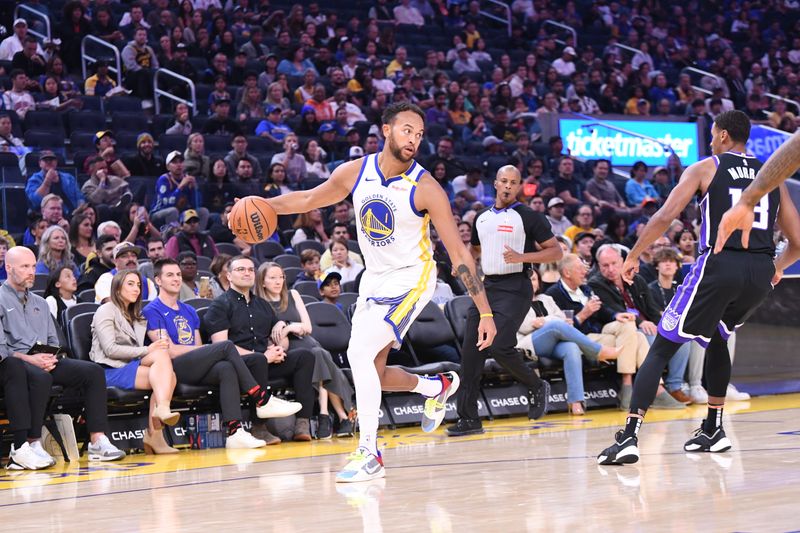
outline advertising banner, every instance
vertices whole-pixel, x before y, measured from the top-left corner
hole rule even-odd
[[[560,134],[566,147],[572,156],[582,159],[609,159],[614,166],[631,166],[637,161],[643,161],[649,166],[664,165],[670,153],[659,143],[642,137],[650,137],[672,147],[684,167],[697,161],[699,156],[697,124],[687,122],[604,120],[594,121],[583,119],[560,119]]]
[[[747,151],[755,156],[764,163],[774,151],[789,138],[790,134],[767,126],[759,125],[751,125],[750,139],[747,144]]]

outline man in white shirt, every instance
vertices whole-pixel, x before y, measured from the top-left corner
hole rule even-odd
[[[332,105],[335,114],[339,107],[344,107],[347,112],[347,122],[348,126],[352,126],[357,122],[362,121],[366,121],[366,117],[358,106],[347,101],[348,93],[347,89],[338,89],[334,94]]]
[[[565,208],[565,201],[559,197],[554,197],[547,203],[547,213],[546,218],[550,223],[554,236],[563,235],[564,233],[572,224],[568,218],[564,216]]]
[[[424,18],[418,9],[410,5],[410,0],[402,0],[400,5],[396,6],[393,10],[394,18],[398,24],[415,25],[419,27],[424,26]]]
[[[25,72],[19,69],[13,69],[11,73],[12,89],[3,93],[3,102],[6,109],[14,111],[21,120],[23,121],[28,111],[35,108],[35,102],[32,95],[26,88],[28,86],[29,80]]]
[[[24,44],[28,31],[28,27],[27,22],[23,19],[19,18],[14,21],[14,33],[0,43],[0,60],[4,60],[11,61],[16,53],[23,50]],[[40,45],[37,44],[37,54],[45,55]]]
[[[481,179],[482,173],[480,167],[469,168],[465,175],[458,176],[453,179],[452,183],[454,194],[463,196],[469,202],[484,202],[485,198],[485,188]]]
[[[552,66],[558,73],[562,77],[570,77],[575,72],[576,68],[574,60],[576,56],[575,49],[569,46],[564,48],[561,57],[552,62]]]

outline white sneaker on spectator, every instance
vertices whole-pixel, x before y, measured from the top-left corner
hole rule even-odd
[[[243,428],[240,427],[234,434],[227,437],[225,447],[228,449],[252,449],[264,447],[266,446],[266,442],[254,437]]]
[[[693,403],[700,404],[708,404],[708,395],[705,389],[700,385],[690,386],[689,395],[692,399]]]
[[[35,470],[47,468],[51,466],[51,464],[42,459],[26,441],[17,451],[12,444],[6,469],[11,470]]]
[[[34,452],[43,462],[47,462],[48,466],[52,466],[56,464],[56,460],[44,449],[41,443],[41,439],[33,442],[29,443],[29,445]]]
[[[273,395],[265,405],[256,407],[256,413],[258,418],[280,418],[292,415],[302,409],[302,405],[297,402],[292,402],[284,400]]]
[[[738,391],[736,387],[732,384],[729,384],[727,388],[726,397],[727,400],[738,401],[743,401],[748,400],[752,397],[747,393]]]
[[[111,443],[106,435],[102,435],[95,444],[90,443],[88,447],[88,457],[90,461],[115,461],[123,458],[127,455]]]

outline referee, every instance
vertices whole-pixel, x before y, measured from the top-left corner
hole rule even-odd
[[[550,386],[530,369],[515,348],[517,341],[516,334],[528,311],[532,297],[532,288],[528,274],[532,263],[546,263],[558,261],[562,257],[562,252],[545,217],[517,201],[522,185],[521,175],[515,166],[507,165],[498,170],[494,184],[497,194],[494,206],[483,210],[475,218],[471,240],[471,250],[474,257],[480,256],[480,264],[484,274],[484,285],[497,327],[497,334],[491,347],[482,352],[478,350],[477,327],[481,316],[473,303],[468,313],[466,331],[462,347],[461,388],[457,406],[459,420],[445,431],[450,437],[484,432],[478,414],[477,403],[481,376],[486,358],[492,357],[530,390],[529,418],[538,419],[546,413]]]

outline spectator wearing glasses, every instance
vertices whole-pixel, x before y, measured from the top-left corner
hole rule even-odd
[[[202,283],[197,280],[198,266],[196,253],[189,251],[179,253],[176,260],[180,268],[182,282],[178,298],[181,302],[196,298],[200,298],[213,299],[213,293],[210,287],[208,277],[206,282]]]
[[[269,372],[274,377],[287,377],[295,390],[297,401],[303,406],[296,414],[294,430],[294,440],[311,441],[309,420],[314,406],[314,390],[312,384],[314,357],[312,353],[304,349],[288,350],[288,338],[277,344],[270,336],[278,320],[269,304],[253,292],[256,271],[254,262],[246,256],[237,256],[228,264],[227,271],[231,287],[221,296],[214,300],[205,315],[204,324],[213,343],[231,340],[246,362],[253,358],[265,358],[270,363]],[[253,434],[257,438],[268,440],[260,436],[261,428],[256,429],[254,424]]]
[[[220,389],[220,402],[223,420],[227,429],[226,448],[255,448],[279,442],[273,439],[269,442],[254,437],[242,427],[241,420],[240,395],[246,394],[251,402],[254,413],[258,419],[285,416],[299,411],[300,405],[293,402],[285,402],[271,396],[268,385],[267,362],[264,358],[253,358],[248,366],[238,352],[232,341],[225,341],[203,346],[200,336],[200,320],[194,308],[179,301],[179,294],[182,290],[182,267],[178,267],[175,261],[167,258],[157,262],[155,266],[156,282],[160,289],[158,298],[146,306],[143,313],[147,320],[148,337],[154,342],[161,338],[169,338],[168,351],[173,361],[173,368],[178,382],[196,385],[217,385]]]

